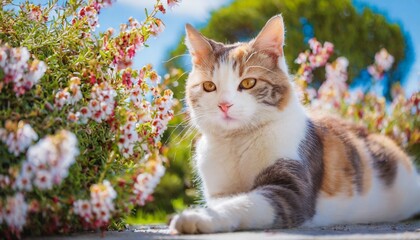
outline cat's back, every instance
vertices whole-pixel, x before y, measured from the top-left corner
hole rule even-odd
[[[316,133],[321,141],[323,170],[321,185],[318,193],[317,208],[316,214],[309,225],[324,225],[334,223],[341,223],[387,221],[398,221],[406,218],[419,211],[418,201],[420,201],[420,182],[414,166],[410,159],[392,140],[385,136],[370,133],[364,126],[358,125],[334,116],[312,115],[311,119]]]

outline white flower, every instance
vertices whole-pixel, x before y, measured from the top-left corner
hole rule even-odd
[[[52,189],[53,185],[53,180],[52,176],[49,171],[43,170],[38,170],[35,175],[34,185],[40,189],[45,190],[47,190]]]
[[[79,121],[79,117],[80,113],[78,111],[77,113],[69,112],[67,118],[67,120],[71,122],[75,122]]]
[[[32,190],[31,176],[23,175],[19,175],[14,184],[14,187],[19,190],[29,191],[33,191]]]
[[[37,140],[38,139],[38,135],[36,133],[29,124],[23,123],[25,122],[20,121],[17,125],[17,129],[15,130],[10,129],[10,133],[7,129],[0,129],[0,140],[2,140],[8,147],[9,152],[13,153],[16,156],[25,151],[32,143],[32,142]]]
[[[23,194],[19,192],[12,196],[14,197],[9,196],[6,198],[6,202],[5,207],[3,211],[3,216],[4,220],[9,227],[18,231],[22,231],[23,227],[26,223],[26,219],[28,207],[27,203],[24,200]]]
[[[0,175],[0,188],[5,188],[9,186],[10,184],[10,180],[9,176],[1,174]]]
[[[77,84],[70,84],[69,89],[70,95],[68,101],[68,103],[72,105],[76,103],[83,98],[82,91],[81,93],[80,86]]]
[[[389,53],[385,48],[382,48],[379,52],[375,54],[375,63],[379,66],[385,71],[387,71],[391,68],[394,61],[394,57],[391,55]]]
[[[83,107],[79,110],[80,116],[80,122],[84,124],[85,124],[89,121],[88,120],[92,115],[92,114],[89,108],[85,107]]]
[[[87,200],[78,200],[73,203],[74,211],[74,213],[78,215],[83,218],[86,222],[89,222],[91,220],[92,216],[92,208],[90,202]]]
[[[72,133],[66,130],[62,130],[54,135],[45,137],[27,151],[27,159],[28,165],[23,165],[28,167],[29,165],[35,167],[35,178],[34,185],[41,189],[51,189],[53,184],[60,184],[64,178],[68,176],[69,167],[75,162],[75,158],[79,153],[77,146],[77,137]]]
[[[56,148],[55,148],[53,143],[47,138],[42,139],[36,144],[30,147],[27,152],[27,161],[33,166],[37,168],[43,169],[48,165],[46,164],[54,163],[55,161],[58,157],[58,153]]]
[[[23,78],[25,79],[27,88],[32,88],[33,85],[37,84],[46,71],[47,69],[47,65],[43,62],[38,60],[34,60],[29,67],[29,71],[25,74]]]
[[[141,206],[145,204],[148,197],[151,195],[158,184],[165,171],[165,167],[161,164],[157,164],[159,165],[156,165],[155,170],[153,174],[147,173],[143,173],[138,175],[135,182],[133,192],[136,196],[136,203]]]
[[[95,112],[100,110],[100,102],[95,99],[91,99],[93,100],[90,100],[89,105],[89,109],[91,112]]]
[[[65,105],[68,103],[68,99],[70,98],[70,93],[68,91],[64,90],[61,90],[57,92],[55,96],[55,103],[54,103],[57,108],[60,109]]]
[[[12,83],[12,85],[17,97],[23,94],[34,86],[44,74],[47,68],[45,63],[36,59],[30,63],[29,61],[30,57],[30,54],[26,47],[18,48],[0,47],[0,66],[3,70],[5,83]]]

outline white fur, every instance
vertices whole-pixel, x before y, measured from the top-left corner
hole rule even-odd
[[[236,90],[241,80],[236,72],[232,71],[231,63],[224,63],[214,71],[213,80],[216,84],[218,91],[205,94],[199,101],[201,108],[190,110],[195,124],[199,127],[203,134],[197,145],[195,161],[196,167],[201,178],[204,195],[209,208],[203,209],[188,210],[177,216],[172,222],[170,228],[189,233],[203,232],[232,231],[230,230],[263,228],[271,226],[274,220],[274,211],[267,199],[255,191],[251,191],[255,178],[262,170],[271,165],[280,158],[299,160],[298,148],[305,135],[307,116],[296,95],[292,95],[288,105],[281,111],[277,111],[272,107],[258,106],[254,98],[245,91],[241,92]],[[234,104],[228,112],[237,121],[225,120],[217,105],[224,101],[228,101]],[[242,131],[239,135],[231,136],[223,134],[254,124],[260,125],[264,123],[263,127],[259,127],[253,131]],[[280,66],[285,67],[283,62]],[[253,123],[249,121],[259,121]]]
[[[209,205],[209,208],[202,208],[186,210],[179,215],[177,215],[170,225],[170,229],[181,231],[188,233],[203,233],[222,232],[246,229],[260,229],[267,228],[271,226],[275,218],[274,210],[269,202],[262,195],[257,192],[252,192],[247,194],[243,193],[235,196],[229,197],[215,201]]]
[[[386,222],[394,222],[403,220],[408,218],[415,214],[420,212],[420,182],[417,174],[415,170],[408,171],[406,167],[401,164],[398,166],[397,177],[394,184],[389,188],[384,185],[378,177],[373,177],[372,187],[365,195],[354,195],[353,197],[345,196],[327,197],[321,194],[317,200],[316,214],[311,220],[305,223],[306,226],[322,226],[334,224],[359,223]]]

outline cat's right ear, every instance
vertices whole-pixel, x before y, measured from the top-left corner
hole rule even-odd
[[[212,47],[209,42],[207,38],[206,38],[199,32],[189,24],[187,24],[185,28],[186,30],[186,38],[185,43],[192,57],[192,60],[193,64],[199,65],[203,61],[211,55],[213,51]]]

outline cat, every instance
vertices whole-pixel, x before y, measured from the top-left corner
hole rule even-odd
[[[186,44],[192,57],[193,67],[186,82],[186,99],[193,124],[202,135],[197,143],[194,163],[202,184],[205,207],[186,210],[174,217],[169,225],[170,231],[187,234],[223,232],[252,229],[285,228],[301,226],[322,226],[336,224],[404,221],[420,211],[420,179],[410,158],[390,138],[369,132],[366,128],[332,116],[311,114],[300,103],[288,72],[283,50],[285,30],[282,15],[277,15],[269,20],[255,39],[249,42],[227,45],[206,38],[190,25],[186,25]]]

